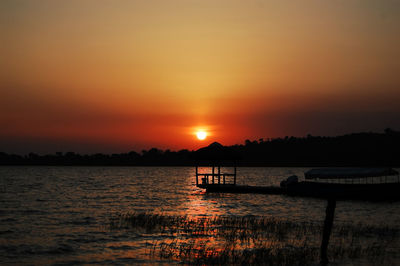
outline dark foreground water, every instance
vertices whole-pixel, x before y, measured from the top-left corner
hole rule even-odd
[[[235,216],[254,215],[275,217],[293,221],[305,221],[320,222],[324,219],[326,202],[318,199],[296,198],[278,195],[234,194],[207,194],[195,187],[194,168],[186,167],[0,167],[0,264],[66,264],[91,263],[114,264],[149,263],[156,262],[146,252],[146,243],[156,240],[155,236],[126,231],[109,229],[110,217],[118,213],[141,211],[156,213],[198,216]],[[383,224],[397,226],[400,221],[400,203],[394,202],[377,203],[353,201],[341,201],[337,203],[335,222],[360,222],[376,225]],[[300,176],[310,168],[238,168],[238,183],[252,185],[278,185],[281,180],[293,174]]]

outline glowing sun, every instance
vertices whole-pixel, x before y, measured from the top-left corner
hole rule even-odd
[[[200,131],[196,132],[196,135],[199,140],[203,140],[207,137],[207,133],[204,131]]]

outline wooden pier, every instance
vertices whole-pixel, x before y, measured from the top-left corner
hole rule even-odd
[[[286,189],[280,187],[274,186],[258,186],[236,185],[225,185],[211,184],[209,185],[199,185],[198,187],[207,189],[206,190],[206,192],[223,193],[245,193],[266,194],[271,194],[275,195],[282,194],[286,194]]]
[[[197,164],[196,169],[196,186],[200,188],[206,189],[206,192],[227,193],[246,193],[269,194],[286,194],[286,189],[280,187],[274,186],[256,186],[236,185],[237,175],[236,165],[229,167],[223,167],[226,168],[233,168],[233,172],[221,172],[221,165],[215,166],[216,165],[208,166],[208,168],[211,168],[211,172],[199,173],[199,167]]]
[[[217,166],[211,165],[212,171],[213,172],[209,173],[199,173],[199,167],[200,166],[196,165],[196,186],[200,187],[205,188],[210,185],[225,185],[236,186],[236,166],[233,166],[234,170],[233,173],[221,173],[221,166]],[[201,182],[199,182],[199,177],[200,179]]]

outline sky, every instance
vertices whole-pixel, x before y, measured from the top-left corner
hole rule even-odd
[[[174,150],[199,148],[215,141],[228,145],[242,143],[247,139],[271,138],[289,136],[321,135],[332,136],[354,132],[369,131],[382,132],[385,128],[400,129],[400,1],[390,0],[279,1],[255,0],[187,0],[105,1],[101,0],[39,1],[2,0],[0,4],[0,151],[24,154],[29,152],[46,153],[73,151],[82,153],[139,151],[155,147]],[[195,133],[200,130],[207,131],[207,139],[199,141]]]

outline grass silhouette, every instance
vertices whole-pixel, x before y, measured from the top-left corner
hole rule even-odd
[[[270,217],[247,216],[205,217],[192,217],[181,215],[167,215],[151,213],[135,213],[116,214],[110,219],[109,228],[113,230],[132,230],[147,236],[154,236],[156,240],[147,243],[147,252],[150,257],[190,264],[252,264],[275,265],[306,265],[318,263],[322,230],[322,224],[275,219]],[[328,250],[330,259],[336,261],[363,259],[374,264],[378,263],[388,265],[395,264],[395,256],[398,252],[398,238],[399,228],[385,225],[377,225],[342,223],[335,223]]]

